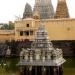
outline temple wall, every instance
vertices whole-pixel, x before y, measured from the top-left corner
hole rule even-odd
[[[74,36],[75,30],[75,19],[53,19],[49,20],[51,19],[46,19],[44,20],[43,18],[42,23],[43,24],[44,24],[46,29],[48,32],[48,34],[50,38],[50,40],[75,40],[75,34]],[[24,30],[22,31],[29,30],[33,30],[34,34],[35,34],[35,33],[37,29],[40,24],[40,20],[35,20],[31,19],[33,20],[26,20],[20,21],[15,23],[15,37],[16,41],[18,39],[27,39],[25,38],[32,40],[34,37],[34,35],[31,36],[21,36],[19,35],[19,31]],[[26,27],[26,25],[28,22],[30,26],[28,27]]]
[[[37,27],[39,20],[35,22],[35,20],[33,19],[29,19],[31,18],[20,21],[16,21],[15,24],[15,40],[22,40],[26,39],[33,40],[34,39],[35,31],[36,31],[38,27]],[[30,33],[27,34],[29,35],[25,35],[24,32],[22,36],[20,34],[21,31],[25,32],[26,31],[33,31],[32,35],[30,35]],[[27,25],[27,24],[29,24],[28,28]],[[35,23],[36,23],[36,24],[35,25]]]
[[[75,34],[74,36],[75,30],[75,19],[64,19],[60,20],[62,19],[58,19],[56,20],[46,20],[43,22],[45,26],[47,31],[48,31],[48,34],[50,38],[50,40],[75,40]]]
[[[9,41],[14,40],[15,34],[14,35],[14,30],[0,30],[0,41],[4,41],[8,40]]]
[[[59,19],[53,19],[49,20],[51,19],[44,20],[43,18],[42,23],[44,26],[45,24],[45,27],[48,33],[49,37],[49,39],[53,41],[56,40],[56,41],[60,40],[64,41],[62,40],[75,40],[75,34],[74,36],[75,32],[75,19],[61,19],[63,20]],[[37,30],[40,24],[40,20],[29,19],[25,19],[27,20],[17,21],[15,23],[15,30],[0,30],[0,41],[3,40],[3,41],[6,40],[14,39],[15,40],[21,40],[28,39],[32,41],[34,39],[36,30]],[[26,34],[29,34],[27,35],[24,34],[22,37],[20,34],[20,31],[24,31],[25,32],[26,31]],[[31,32],[28,33],[27,31],[32,31],[32,34],[29,33]],[[29,27],[27,27],[27,24],[29,24]]]

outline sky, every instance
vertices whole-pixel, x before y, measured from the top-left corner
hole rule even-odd
[[[9,21],[13,21],[17,19],[17,17],[22,17],[23,15],[24,10],[26,2],[27,3],[29,3],[33,8],[35,1],[36,0],[0,0],[0,23],[8,23]],[[75,0],[66,0],[69,12],[71,18],[75,18]],[[54,7],[54,10],[56,10],[57,2],[57,0],[52,0],[52,3]]]

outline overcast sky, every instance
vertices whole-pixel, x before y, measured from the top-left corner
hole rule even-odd
[[[34,4],[34,1],[36,0],[0,0],[0,23],[6,23],[6,22],[15,20],[17,17],[15,16],[20,16],[21,18],[25,7],[26,2],[28,2],[33,8]],[[67,4],[71,18],[75,18],[75,0],[66,0],[67,2]],[[52,4],[53,4],[55,10],[56,10],[57,2],[57,0],[52,0]]]

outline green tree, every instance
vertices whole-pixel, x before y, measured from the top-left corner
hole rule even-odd
[[[9,29],[9,28],[8,24],[4,24],[1,28],[2,30]]]
[[[13,30],[14,28],[14,23],[10,22],[9,25],[9,30]]]
[[[10,24],[4,24],[0,29],[5,30],[13,30],[14,28],[14,23],[10,22],[8,23]]]

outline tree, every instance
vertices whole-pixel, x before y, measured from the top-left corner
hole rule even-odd
[[[9,29],[9,28],[8,24],[4,24],[1,28],[2,30]]]
[[[14,23],[10,22],[8,23],[10,24],[4,24],[0,29],[3,30],[13,30],[14,28]]]
[[[13,30],[14,28],[14,22],[13,24],[10,20],[9,25],[9,30]]]

